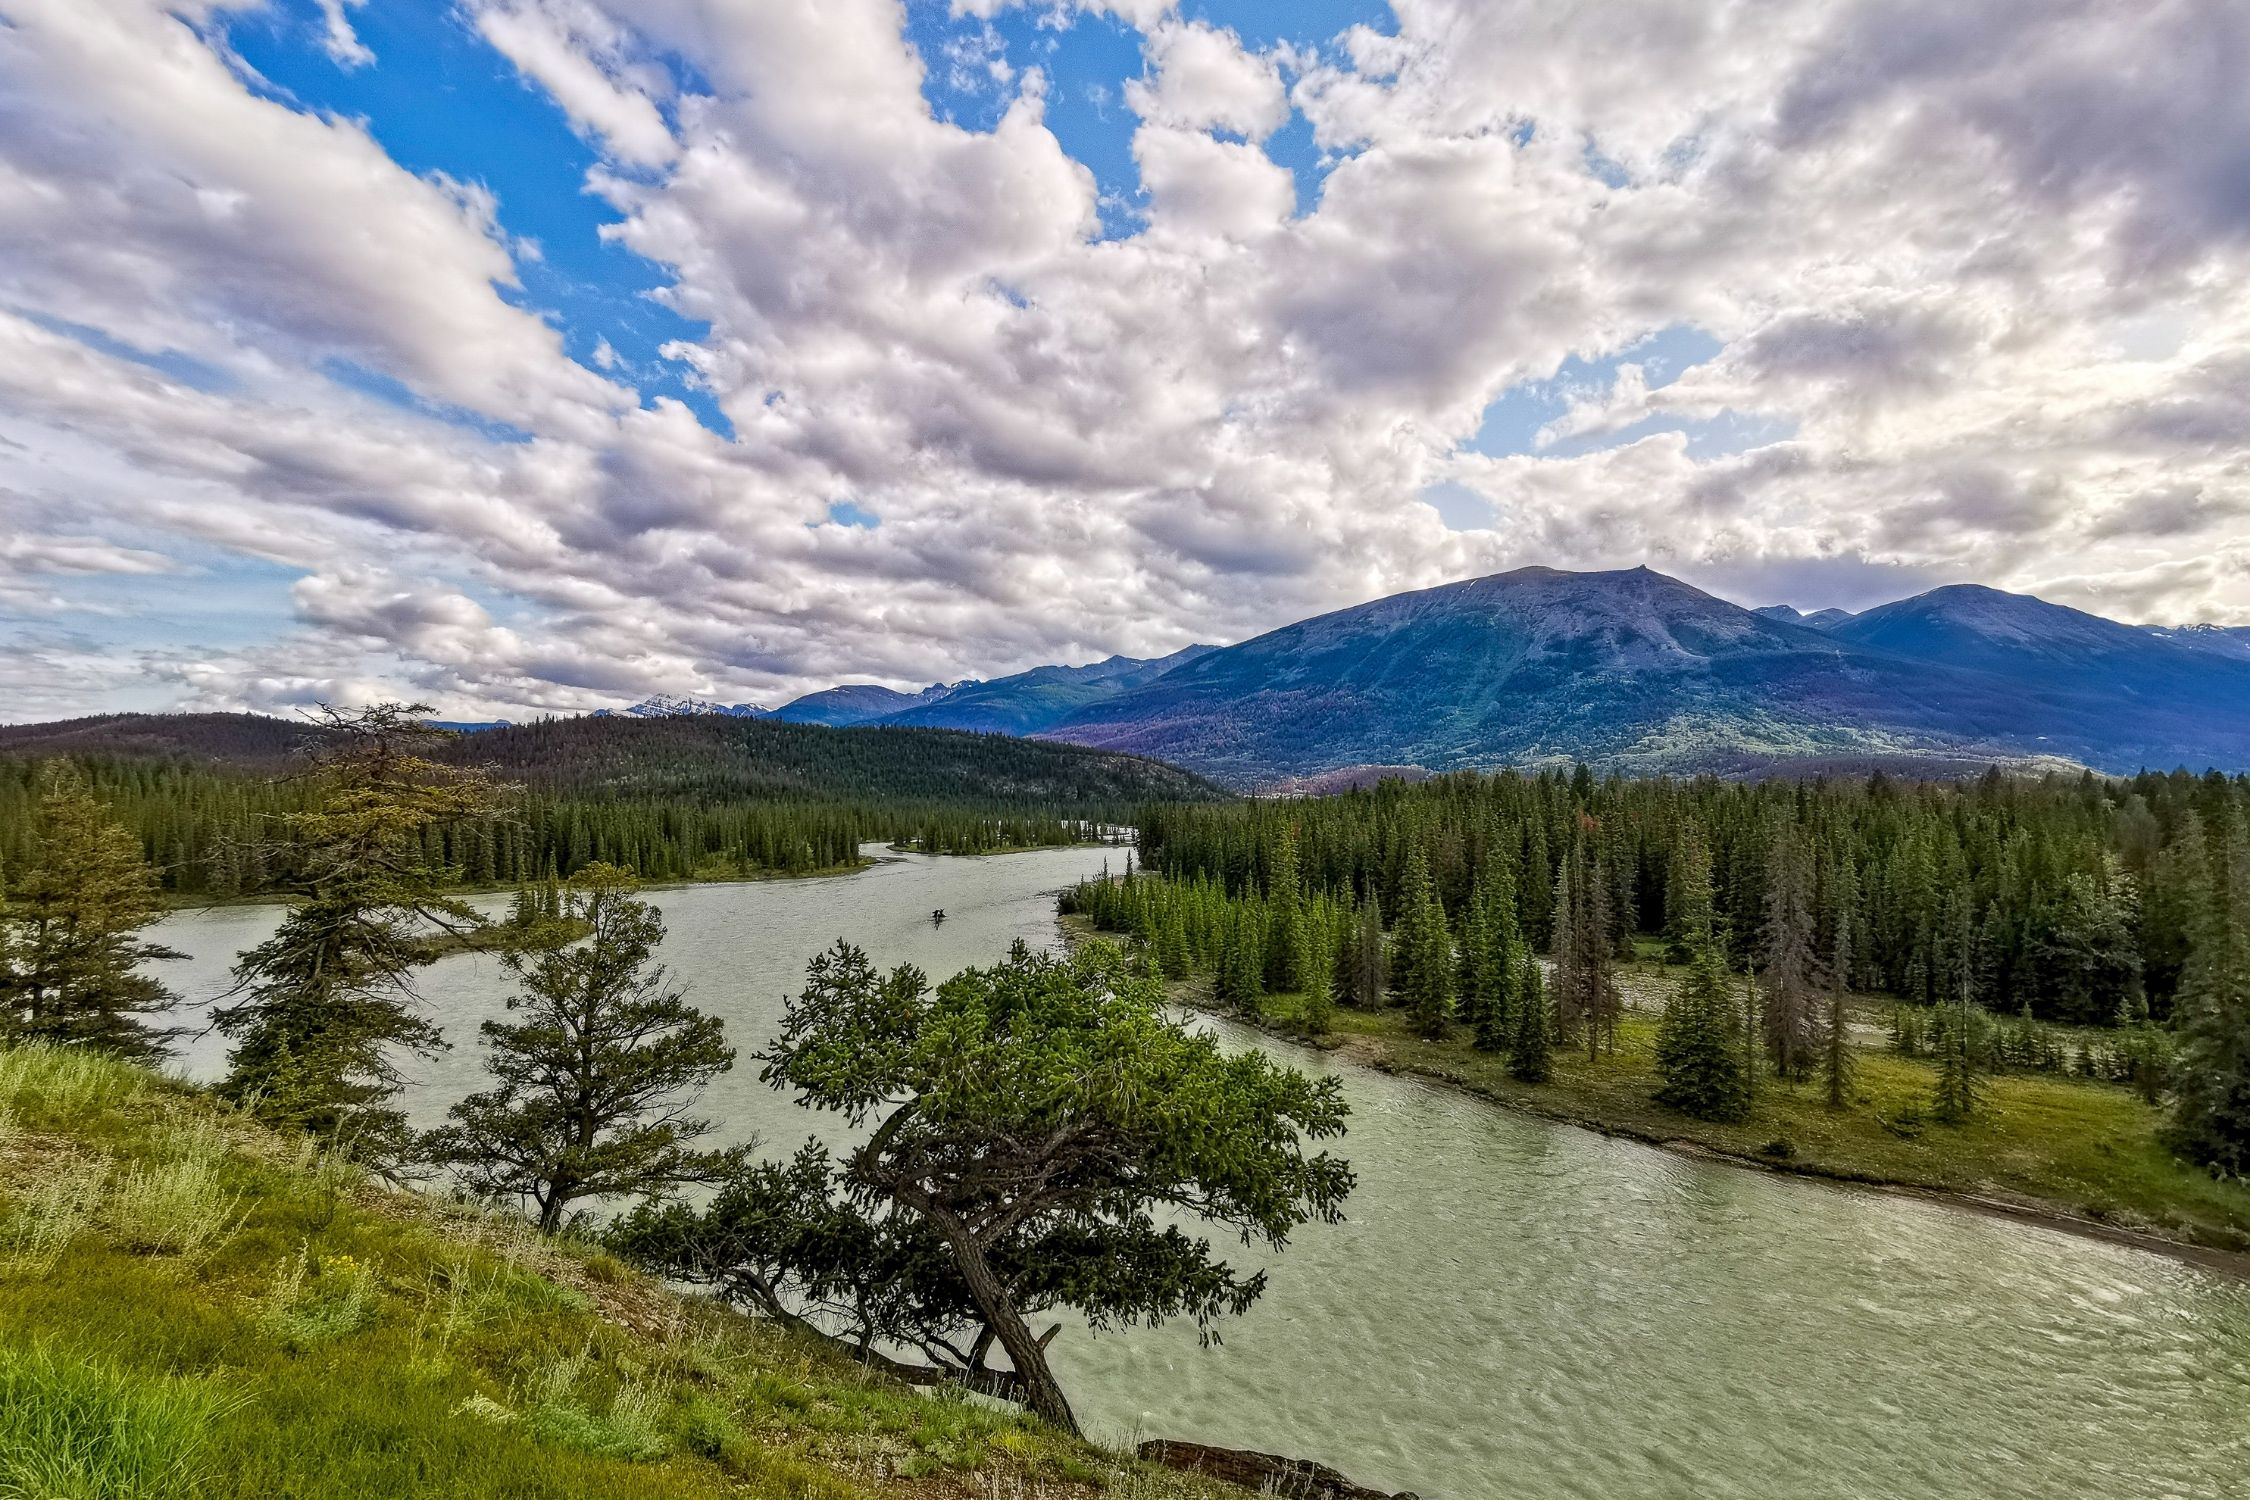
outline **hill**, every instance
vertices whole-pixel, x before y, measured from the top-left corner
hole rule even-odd
[[[1147,684],[1080,709],[1048,732],[1056,739],[1159,756],[1240,786],[1360,764],[1414,764],[1437,770],[1579,760],[1626,771],[1751,773],[1812,759],[1856,767],[1904,756],[1919,764],[2062,759],[2120,772],[2148,766],[2250,767],[2250,665],[2076,611],[1989,589],[1948,589],[1818,626],[1744,609],[1645,568],[1597,574],[1530,568],[1373,601],[1203,655]]]
[[[1220,1500],[1220,1485],[1093,1446],[969,1396],[922,1394],[785,1328],[671,1292],[588,1244],[539,1240],[524,1222],[381,1186],[302,1139],[284,1141],[181,1084],[86,1051],[0,1050],[0,1470],[0,1494],[172,1500],[366,1500],[370,1497],[699,1500],[750,1495],[812,1500],[1040,1495],[1059,1500]]]
[[[434,753],[450,763],[481,765],[539,792],[585,796],[647,798],[691,795],[714,800],[843,799],[961,805],[1123,810],[1142,800],[1203,800],[1222,794],[1198,777],[1160,762],[1050,742],[922,729],[830,728],[758,718],[699,714],[654,717],[594,716],[498,726],[453,739]],[[301,750],[330,736],[313,725],[253,714],[127,714],[32,725],[0,726],[0,758],[71,756],[177,764],[269,775],[289,768]]]
[[[953,689],[944,685],[934,685],[918,694],[908,694],[875,684],[847,684],[802,696],[775,711],[772,716],[785,722],[821,724],[831,727],[845,727],[884,718],[942,697]]]

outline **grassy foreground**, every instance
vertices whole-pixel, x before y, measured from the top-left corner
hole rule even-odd
[[[1733,1125],[1700,1121],[1658,1105],[1654,1050],[1661,1008],[1681,972],[1643,961],[1620,971],[1631,1007],[1621,1025],[1616,1052],[1590,1061],[1583,1048],[1557,1050],[1551,1082],[1530,1086],[1510,1077],[1503,1057],[1474,1050],[1458,1026],[1446,1041],[1423,1040],[1400,1010],[1360,1011],[1338,1006],[1326,1044],[1357,1062],[1445,1083],[1507,1105],[1613,1134],[1690,1148],[1811,1175],[1972,1197],[2019,1210],[2076,1219],[2215,1250],[2250,1252],[2250,1185],[2215,1177],[2174,1157],[2158,1140],[2166,1115],[2120,1085],[2045,1074],[2000,1074],[1982,1079],[1984,1107],[1969,1123],[1951,1127],[1927,1118],[1936,1072],[1927,1061],[1899,1057],[1875,1042],[1889,1009],[1882,1001],[1862,998],[1852,1101],[1844,1110],[1830,1110],[1818,1081],[1796,1085],[1762,1076],[1751,1118]],[[1297,1035],[1298,996],[1267,996],[1261,1023]],[[1190,1004],[1208,1000],[1208,981],[1196,980],[1182,992]]]
[[[677,1297],[594,1248],[537,1240],[521,1222],[375,1186],[301,1142],[283,1141],[180,1084],[83,1052],[0,1049],[0,1495],[96,1500],[604,1496],[651,1500],[744,1494],[814,1500],[890,1495],[1197,1500],[1231,1490],[1068,1439],[1024,1417],[960,1396],[923,1394],[868,1375],[818,1347],[706,1301]]]

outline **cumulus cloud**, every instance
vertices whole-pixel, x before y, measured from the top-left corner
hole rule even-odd
[[[2194,0],[1900,6],[1875,0],[1559,7],[1532,0],[1395,0],[1395,35],[1361,27],[1332,48],[1262,52],[1157,0],[1087,5],[1141,31],[1143,68],[1126,90],[1146,224],[1105,238],[1095,178],[1048,129],[1048,78],[992,49],[990,30],[927,58],[909,43],[897,0],[468,0],[467,24],[592,145],[612,243],[659,268],[659,297],[694,328],[666,349],[727,420],[721,436],[678,401],[643,395],[606,339],[580,365],[522,290],[504,204],[482,185],[404,170],[363,125],[261,87],[226,49],[222,0],[0,0],[0,508],[0,608],[33,623],[9,648],[12,717],[139,691],[193,703],[271,707],[322,695],[412,691],[456,714],[579,710],[657,690],[769,702],[844,677],[911,684],[1247,635],[1351,600],[1517,564],[1665,567],[1743,597],[1854,605],[1963,577],[2161,618],[2250,618],[2242,441],[2250,429],[2250,111],[2239,88],[2250,21]],[[195,548],[293,573],[282,634],[256,647],[120,652],[49,629],[74,570],[174,569]],[[1493,401],[1576,358],[1591,370],[1533,452],[1494,459],[1468,446]],[[1720,352],[1664,384],[1631,351],[1657,330],[1706,329]],[[1310,212],[1272,142],[1298,111],[1329,160]],[[957,74],[998,103],[990,130],[942,119],[926,89]],[[1489,501],[1491,526],[1453,532],[1419,496],[1443,482]],[[342,0],[322,8],[335,61],[365,67]],[[1732,413],[1762,422],[1755,447],[1694,439]],[[354,371],[399,384],[414,400],[382,401]],[[969,0],[966,25],[999,17],[1009,0]],[[880,526],[835,523],[846,501]]]

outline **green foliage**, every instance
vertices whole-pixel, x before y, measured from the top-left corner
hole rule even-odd
[[[1391,979],[1394,991],[1422,1036],[1433,1038],[1444,1035],[1453,1004],[1455,957],[1444,909],[1432,889],[1427,862],[1418,848],[1409,857],[1401,888],[1401,906],[1393,952]]]
[[[235,999],[214,1009],[215,1026],[234,1043],[222,1092],[269,1120],[352,1141],[372,1159],[393,1156],[406,1138],[403,1118],[384,1104],[400,1085],[397,1053],[432,1054],[444,1044],[437,1028],[418,1013],[410,977],[430,959],[421,930],[465,931],[480,921],[467,907],[441,893],[457,876],[429,858],[425,836],[431,829],[496,812],[500,793],[486,776],[433,762],[425,753],[446,736],[419,723],[423,707],[388,704],[351,714],[327,710],[323,723],[338,736],[311,769],[319,800],[289,820],[300,859],[300,893],[273,936],[240,956]]]
[[[814,962],[764,1060],[764,1079],[873,1133],[840,1164],[812,1146],[791,1165],[792,1182],[757,1167],[701,1216],[677,1209],[636,1215],[619,1238],[678,1272],[747,1264],[770,1267],[815,1296],[832,1295],[837,1243],[896,1264],[879,1304],[862,1296],[857,1316],[944,1359],[956,1379],[989,1385],[983,1355],[996,1342],[1013,1364],[1012,1394],[1065,1430],[1075,1419],[1025,1316],[1049,1307],[1071,1306],[1097,1328],[1189,1317],[1202,1326],[1245,1308],[1263,1291],[1264,1275],[1240,1273],[1166,1215],[1207,1222],[1278,1248],[1302,1222],[1335,1218],[1353,1180],[1346,1164],[1308,1144],[1342,1134],[1346,1112],[1336,1079],[1312,1080],[1251,1050],[1233,1054],[1165,1016],[1161,990],[1111,945],[1092,942],[1065,959],[1016,949],[1003,965],[964,971],[933,991],[910,965],[879,976],[859,951],[842,942]]]
[[[159,1056],[174,1033],[144,1019],[174,1003],[175,996],[139,969],[145,962],[180,956],[168,948],[141,940],[138,934],[160,916],[157,873],[144,860],[139,842],[91,794],[81,773],[66,761],[46,765],[31,826],[32,842],[12,881],[0,893],[0,1037],[84,1046],[143,1061]]]
[[[261,1328],[288,1347],[300,1350],[353,1334],[372,1322],[377,1314],[380,1294],[374,1267],[346,1253],[317,1256],[305,1245],[296,1255],[283,1258],[273,1285],[262,1302],[259,1316]]]
[[[2179,1003],[2184,1025],[2176,1071],[2178,1101],[2170,1138],[2177,1151],[2215,1171],[2233,1177],[2250,1176],[2250,828],[2237,810],[2223,824],[2205,904],[2196,921],[2192,945],[2182,976]]]
[[[227,1400],[211,1381],[133,1375],[42,1344],[0,1343],[0,1496],[30,1500],[188,1500],[205,1468],[208,1428]]]
[[[1714,942],[1707,939],[1695,952],[1689,969],[1665,1010],[1656,1041],[1656,1062],[1662,1085],[1655,1094],[1656,1101],[1702,1120],[1733,1121],[1747,1116],[1749,1100],[1740,1045],[1742,1029],[1738,1022],[1730,977]]]
[[[699,1151],[692,1144],[711,1124],[688,1114],[693,1093],[733,1064],[720,1021],[692,1008],[653,960],[665,929],[655,907],[632,896],[632,878],[612,866],[593,865],[577,873],[564,895],[565,918],[588,930],[584,942],[530,956],[509,954],[504,961],[523,988],[508,1004],[520,1022],[483,1022],[487,1069],[497,1086],[452,1106],[449,1125],[424,1138],[422,1155],[453,1170],[478,1197],[529,1201],[544,1233],[562,1228],[571,1205],[590,1199],[660,1193],[687,1184],[719,1181],[733,1169],[738,1153]]]
[[[1508,1048],[1508,1065],[1511,1076],[1524,1083],[1545,1083],[1551,1075],[1554,1040],[1553,1008],[1547,994],[1542,972],[1536,963],[1526,965]]]

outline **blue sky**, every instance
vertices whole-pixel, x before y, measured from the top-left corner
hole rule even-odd
[[[2016,587],[2128,617],[2250,619],[2234,376],[2250,349],[2250,227],[2233,192],[2250,124],[2198,60],[2226,51],[2225,22],[2201,9],[1878,13],[1855,0],[1776,0],[1767,8],[1557,7],[1539,0],[1028,0],[840,0],[756,7],[689,0],[18,0],[0,45],[0,407],[0,689],[12,718],[123,702],[282,707],[325,694],[413,691],[456,715],[582,710],[652,692],[770,700],[847,676],[908,685],[1244,636],[1366,597],[1514,566],[1659,567],[1746,603],[1861,606],[1958,578]]]

